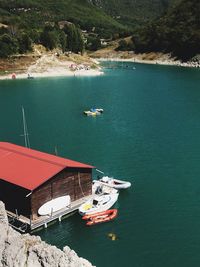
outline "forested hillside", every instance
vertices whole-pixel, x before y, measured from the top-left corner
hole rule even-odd
[[[138,32],[137,35],[133,35],[133,39],[135,46],[135,50],[138,52],[157,51],[168,52],[172,52],[173,55],[184,60],[187,60],[200,53],[200,1],[194,0],[183,0],[173,8],[169,9],[166,15],[155,21],[151,23]]]
[[[200,1],[194,0],[57,0],[59,1],[51,0],[0,0],[0,57],[7,56],[17,53],[24,53],[32,49],[32,44],[42,44],[48,49],[59,47],[62,51],[83,52],[84,49],[95,50],[101,47],[101,39],[111,40],[126,36],[133,35],[133,45],[127,44],[123,39],[120,44],[119,50],[134,50],[137,52],[147,52],[152,51],[171,52],[177,57],[187,60],[200,52],[199,50],[200,36]]]
[[[58,47],[64,51],[71,51],[76,53],[84,51],[85,43],[81,29],[94,35],[93,37],[88,36],[89,43],[88,48],[96,49],[99,46],[99,37],[110,38],[115,34],[119,35],[120,34],[125,35],[130,33],[130,29],[116,21],[102,10],[92,5],[86,0],[61,0],[57,1],[47,0],[18,0],[14,1],[8,0],[0,0],[0,21],[4,27],[0,27],[0,57],[5,57],[17,53],[24,53],[31,50],[33,44],[42,44],[48,49],[52,49]]]
[[[158,17],[171,5],[180,0],[100,0],[60,0],[56,1],[50,0],[18,0],[14,1],[10,0],[0,0],[0,22],[7,23],[12,19],[17,18],[27,26],[37,27],[47,21],[51,21],[68,20],[76,24],[79,24],[82,29],[89,30],[96,26],[96,32],[101,32],[105,31],[110,33],[127,31],[127,25],[129,25],[131,29],[145,23],[151,19]]]
[[[112,16],[117,19],[120,23],[128,25],[131,25],[134,29],[136,26],[136,28],[140,25],[146,23],[151,20],[162,15],[168,8],[169,7],[178,2],[180,0],[124,0],[126,1],[120,0],[87,0],[92,4],[101,8],[108,14]]]
[[[100,32],[106,31],[107,33],[111,33],[123,31],[127,31],[127,27],[123,26],[113,18],[105,13],[103,10],[93,5],[86,0],[61,0],[57,1],[47,0],[39,1],[41,0],[18,0],[14,1],[8,0],[0,0],[0,21],[8,25],[12,21],[17,20],[22,27],[40,28],[45,22],[54,22],[63,20],[67,20],[76,24],[76,25],[80,25],[81,28],[85,30],[91,30],[95,27],[95,32]]]

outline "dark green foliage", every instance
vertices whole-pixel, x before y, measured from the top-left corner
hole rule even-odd
[[[10,34],[4,34],[0,36],[0,57],[4,58],[5,56],[5,58],[17,52],[18,51],[18,47],[17,40],[9,35]]]
[[[160,19],[153,22],[135,35],[133,39],[136,48],[136,52],[143,52],[154,51],[171,52],[175,56],[184,60],[188,60],[200,52],[200,45],[199,47],[200,39],[200,2],[195,0],[182,0],[178,5],[168,11],[168,13]]]
[[[63,20],[67,20],[72,22],[77,25],[79,25],[83,29],[90,30],[94,27],[103,31],[111,33],[121,31],[121,30],[126,31],[127,27],[123,25],[110,16],[106,14],[103,10],[93,6],[86,0],[61,0],[57,1],[47,0],[39,1],[41,0],[19,0],[15,1],[7,0],[0,0],[0,16],[2,21],[9,23],[11,17],[19,17],[24,28],[25,27],[36,28],[40,28],[44,26],[45,22],[49,21],[54,22]]]
[[[41,34],[40,39],[42,45],[43,45],[48,49],[52,50],[52,49],[57,47],[57,45],[59,42],[59,38],[58,34],[54,29],[54,28],[50,26],[46,26]]]
[[[0,30],[0,35],[3,35],[4,33],[8,33],[8,32],[7,28],[3,27],[1,27]]]
[[[95,51],[101,48],[101,41],[99,37],[91,36],[89,36],[87,40],[87,48],[88,50]]]
[[[40,36],[41,32],[38,31],[40,30],[34,29],[29,29],[27,35],[28,33],[29,38],[33,41],[31,42],[38,44],[40,41]]]
[[[128,46],[127,42],[125,40],[121,40],[119,43],[119,45],[117,49],[117,50],[122,51],[126,51]]]
[[[67,36],[64,31],[60,31],[59,35],[60,47],[62,48],[62,52],[65,52],[67,49]]]
[[[143,25],[149,21],[155,18],[159,17],[165,12],[167,8],[175,3],[176,3],[180,0],[90,0],[88,1],[93,3],[93,5],[101,7],[102,9],[106,11],[106,13],[110,15],[114,18],[120,23],[127,26],[127,25],[134,29],[138,26]]]
[[[61,47],[63,52],[69,50],[76,53],[84,51],[84,44],[80,28],[94,34],[88,41],[87,48],[94,50],[101,48],[100,38],[111,39],[115,39],[127,36],[134,33],[133,42],[137,52],[156,51],[171,52],[180,58],[187,59],[200,52],[199,49],[200,38],[199,34],[200,22],[199,16],[200,12],[199,7],[200,1],[196,0],[92,0],[61,0],[57,1],[49,0],[0,0],[0,21],[9,26],[8,31],[4,29],[0,29],[0,38],[5,34],[10,36],[9,46],[5,55],[11,54],[18,51],[22,53],[30,49],[31,43],[41,43],[49,49],[56,47]],[[58,26],[58,21],[69,21],[73,23],[70,29],[60,30]],[[133,49],[132,44],[121,42],[117,50],[128,50]],[[162,16],[165,11],[165,15],[160,18],[153,21],[151,20]],[[5,49],[3,40],[2,46],[3,52]],[[51,29],[47,27],[46,25],[51,25]],[[13,44],[13,49],[10,48]],[[0,51],[1,55],[4,54]]]
[[[65,25],[64,30],[64,31],[67,36],[66,48],[70,51],[77,53],[80,52],[82,53],[84,49],[84,44],[82,34],[79,28],[78,28],[73,24],[69,24],[71,25]]]
[[[17,41],[18,39],[19,53],[24,53],[28,51],[31,51],[32,49],[32,42],[29,36],[27,35],[29,34],[23,33],[22,34],[18,36]]]
[[[133,44],[132,40],[125,41],[127,40],[123,39],[119,41],[119,45],[116,49],[116,51],[131,51],[135,49],[134,42]]]

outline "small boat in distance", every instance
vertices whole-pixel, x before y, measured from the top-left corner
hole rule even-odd
[[[97,111],[95,112],[103,113],[104,110],[101,108],[92,108],[91,111],[93,112]]]
[[[101,181],[101,183],[113,188],[118,189],[126,189],[130,187],[131,187],[131,183],[130,182],[117,179],[116,179],[112,177],[106,176],[104,176],[98,180],[100,183]]]
[[[109,209],[114,205],[118,198],[119,194],[120,193],[114,193],[112,194],[105,194],[98,196],[99,195],[95,195],[84,203],[79,207],[79,212],[82,216],[94,213],[99,212],[105,211]]]
[[[33,75],[32,77],[28,72],[27,79],[34,79]]]
[[[12,79],[16,79],[16,74],[14,73],[12,73],[12,77],[11,75]]]
[[[86,226],[87,225],[89,226],[105,222],[108,222],[112,220],[117,217],[118,210],[116,209],[109,209],[111,210],[102,211],[104,212],[99,212],[83,216],[82,218],[83,220],[87,220]]]
[[[86,115],[89,116],[94,116],[101,115],[102,114],[104,110],[101,108],[91,108],[90,110],[82,112]]]

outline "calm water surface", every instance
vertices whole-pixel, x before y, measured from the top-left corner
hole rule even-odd
[[[104,64],[115,69],[106,68],[105,75],[97,77],[48,78],[29,80],[0,81],[0,140],[12,142],[24,146],[24,139],[19,135],[23,132],[21,108],[22,104],[25,109],[31,147],[45,152],[54,153],[56,145],[59,155],[94,165],[108,174],[123,179],[131,180],[133,186],[129,189],[121,192],[116,206],[120,212],[117,219],[111,222],[91,227],[86,227],[78,214],[77,214],[38,233],[44,240],[61,248],[67,244],[76,251],[78,255],[88,259],[98,267],[200,267],[200,255],[199,251],[200,243],[200,70],[194,69],[126,63],[112,63]],[[83,116],[82,111],[91,107],[99,107],[105,110],[104,114],[96,118]],[[107,236],[110,232],[115,233],[119,238],[115,241],[111,241]]]

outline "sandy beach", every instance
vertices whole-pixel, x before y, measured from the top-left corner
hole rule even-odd
[[[52,77],[57,77],[78,76],[95,76],[102,75],[103,73],[103,71],[99,70],[93,70],[95,69],[87,70],[79,70],[75,71],[67,70],[63,68],[55,68],[57,67],[47,70],[49,71],[39,72],[32,72],[22,73],[16,74],[16,79],[27,79],[28,77],[28,75],[30,75],[30,79],[33,78]],[[0,76],[0,80],[12,79],[12,74],[8,74],[6,75],[2,75]]]
[[[23,69],[17,68],[12,71],[6,71],[0,76],[0,80],[10,79],[14,78],[19,79],[35,78],[50,77],[55,77],[62,76],[60,77],[77,76],[95,76],[104,74],[103,69],[99,66],[100,62],[104,61],[133,62],[147,64],[154,64],[174,66],[187,67],[200,67],[199,62],[182,62],[173,58],[168,54],[156,53],[140,54],[136,54],[128,52],[101,53],[101,55],[98,51],[92,55],[91,54],[92,58],[88,57],[76,56],[65,57],[59,56],[59,58],[55,52],[50,54],[46,53],[39,56],[35,61],[28,65]]]
[[[38,57],[38,59],[33,63],[23,69],[17,68],[13,69],[13,71],[6,71],[0,76],[0,80],[11,79],[15,78],[18,79],[34,78],[45,77],[55,77],[60,76],[64,77],[71,76],[93,76],[102,75],[103,73],[102,69],[97,65],[99,64],[95,59],[91,59],[87,57],[82,57],[80,56],[76,58],[70,57],[65,57],[59,56],[55,53],[51,54],[44,54]]]

